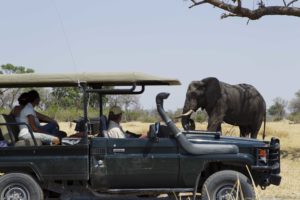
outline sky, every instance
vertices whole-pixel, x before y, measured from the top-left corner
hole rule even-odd
[[[165,108],[172,110],[183,107],[186,92],[189,82],[209,77],[216,77],[221,81],[232,84],[247,83],[256,87],[266,100],[267,107],[271,106],[275,97],[280,97],[286,100],[291,100],[300,87],[300,18],[280,16],[269,16],[256,21],[250,21],[248,25],[246,18],[229,18],[221,20],[222,11],[209,5],[199,6],[189,9],[190,2],[182,0],[153,0],[149,1],[141,0],[126,0],[121,1],[97,0],[82,1],[76,0],[25,0],[12,0],[8,1],[0,0],[1,9],[0,16],[0,64],[10,63],[17,66],[23,66],[31,68],[40,73],[91,72],[142,72],[165,77],[179,79],[183,85],[178,86],[164,87],[155,86],[146,88],[145,93],[140,98],[140,102],[143,108],[148,109],[155,108],[155,95],[160,92],[171,92],[170,96],[165,104]]]

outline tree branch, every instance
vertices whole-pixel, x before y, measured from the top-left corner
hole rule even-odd
[[[240,8],[239,5],[239,1],[243,0],[238,0],[238,4],[237,6],[229,3],[226,3],[220,0],[206,0],[199,2],[195,0],[190,0],[194,3],[193,4],[190,8],[205,3],[207,3],[224,10],[227,11],[232,14],[232,16],[246,17],[252,20],[257,20],[264,16],[271,15],[284,15],[291,16],[300,17],[300,8],[296,7],[288,7],[292,4],[298,1],[299,0],[293,0],[285,6],[260,6],[256,9],[252,10],[241,6],[241,2],[240,3]],[[231,15],[226,14],[226,17]]]
[[[240,17],[238,15],[234,14],[228,14],[224,13],[221,15],[221,19],[223,19],[229,17]]]
[[[294,3],[298,1],[299,0],[294,0],[292,1],[285,6],[288,7]]]
[[[208,2],[205,0],[198,2],[194,1],[196,0],[191,0],[193,3],[194,4],[188,7],[190,8],[194,8],[192,7],[196,6],[203,4]]]
[[[284,6],[287,7],[286,1],[284,0],[283,0]]]
[[[237,0],[238,4],[238,8],[241,8],[242,7],[242,3],[241,0]]]

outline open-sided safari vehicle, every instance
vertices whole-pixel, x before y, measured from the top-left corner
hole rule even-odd
[[[140,94],[144,92],[145,87],[153,85],[179,85],[179,81],[175,79],[168,79],[136,73],[122,73],[92,74],[84,73],[82,74],[64,74],[42,75],[36,74],[14,75],[0,75],[0,88],[45,87],[80,87],[83,93],[85,134],[75,145],[40,145],[33,136],[31,141],[18,141],[17,135],[12,128],[16,123],[6,118],[1,123],[1,130],[3,138],[8,142],[10,146],[0,148],[0,199],[43,199],[48,195],[54,193],[62,199],[76,195],[88,194],[96,196],[101,193],[120,194],[152,194],[190,192],[194,194],[193,198],[196,199],[196,193],[201,193],[201,199],[235,199],[239,197],[246,199],[255,199],[254,186],[260,186],[264,188],[271,184],[280,185],[280,150],[279,139],[273,138],[268,142],[252,139],[229,137],[222,136],[218,133],[210,133],[203,131],[183,131],[179,130],[164,110],[163,104],[170,94],[164,93],[158,94],[156,98],[157,109],[164,123],[155,123],[149,127],[148,138],[144,139],[133,138],[119,139],[104,137],[101,133],[96,137],[88,137],[89,127],[89,120],[87,110],[87,93],[98,93],[100,103],[99,120],[103,114],[101,96],[108,94]],[[128,89],[105,89],[104,86],[128,86]]]

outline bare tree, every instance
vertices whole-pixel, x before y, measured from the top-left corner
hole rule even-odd
[[[244,17],[250,20],[255,20],[259,19],[264,16],[271,15],[284,15],[291,16],[300,17],[300,8],[297,0],[286,0],[278,1],[256,0],[251,2],[240,0],[190,0],[192,4],[190,8],[200,5],[205,4],[210,4],[225,11],[221,16],[221,18],[234,17]]]
[[[129,107],[135,108],[139,107],[139,97],[135,95],[108,95],[108,104],[110,107],[113,106],[117,105],[124,108],[126,110],[124,111],[128,111]]]
[[[273,115],[273,120],[278,121],[278,120],[282,120],[286,115],[286,111],[285,108],[287,107],[288,103],[287,101],[279,97],[278,97],[273,100],[274,104],[269,107],[268,112],[272,117]]]
[[[117,105],[124,108],[125,112],[125,114],[123,118],[124,121],[127,121],[128,116],[127,115],[130,107],[135,110],[141,109],[140,108],[139,97],[135,95],[108,95],[108,104],[110,107],[113,106]]]

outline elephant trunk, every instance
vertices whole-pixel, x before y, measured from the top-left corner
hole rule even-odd
[[[190,118],[191,114],[184,116],[182,116],[181,122],[182,126],[184,129],[185,130],[190,130],[190,124],[189,126]]]
[[[194,109],[190,109],[188,105],[189,105],[189,101],[188,103],[187,100],[186,100],[183,110],[182,114],[180,115],[181,119],[181,123],[183,128],[185,129],[183,130],[189,130],[191,129],[190,124],[190,118],[192,114],[194,111]]]

